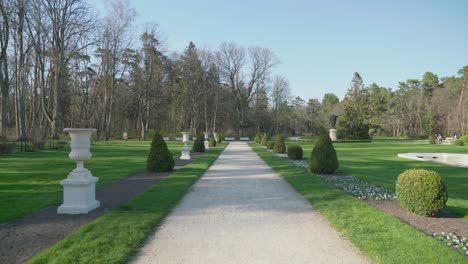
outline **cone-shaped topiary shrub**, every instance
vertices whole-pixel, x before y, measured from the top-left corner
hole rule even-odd
[[[221,133],[218,133],[217,136],[217,144],[220,144],[222,141],[222,137]]]
[[[172,153],[169,150],[161,134],[155,132],[152,142],[149,154],[147,160],[147,170],[149,171],[162,172],[171,171],[175,165]]]
[[[268,138],[267,133],[264,133],[264,134],[260,143],[262,144],[260,145],[267,146],[268,140]]]
[[[192,151],[195,152],[205,152],[204,137],[205,136],[201,134],[197,136],[192,147]]]
[[[309,161],[309,171],[313,173],[328,174],[335,172],[339,165],[336,152],[334,148],[331,140],[327,132],[322,132],[314,147],[312,151],[311,157]]]
[[[286,152],[286,147],[284,142],[285,138],[281,135],[279,134],[276,136],[275,143],[273,150],[274,153],[278,153],[282,154]]]
[[[267,149],[273,149],[275,144],[275,142],[273,141],[268,141],[266,145],[267,147]]]
[[[396,191],[397,199],[401,206],[403,208],[409,211],[420,215],[431,216],[440,211],[445,207],[448,197],[447,187],[440,175],[433,171],[421,169],[412,169],[405,171],[398,176],[396,187]]]
[[[260,134],[258,133],[257,132],[255,139],[255,143],[256,143],[260,144],[261,142]]]
[[[294,160],[298,160],[302,159],[303,155],[303,150],[301,146],[297,145],[290,145],[292,146],[288,146],[287,155],[288,153],[288,158]]]
[[[429,138],[429,144],[436,144],[435,136],[434,135],[430,135]]]
[[[214,137],[210,137],[209,142],[209,146],[211,147],[215,147],[217,145],[216,141]]]

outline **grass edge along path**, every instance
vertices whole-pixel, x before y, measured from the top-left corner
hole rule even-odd
[[[50,248],[29,260],[27,263],[125,263],[137,252],[146,239],[181,200],[191,187],[219,156],[227,145],[223,145],[214,148],[179,170],[173,173],[163,180],[127,203],[112,211],[83,226]]]
[[[256,145],[250,144],[251,148],[270,166],[278,173],[295,189],[312,204],[313,208],[317,210],[345,237],[349,240],[375,263],[468,263],[466,257],[438,241],[387,213],[381,211],[347,194],[322,180],[318,177],[311,175],[303,169],[296,166],[284,159],[276,156]]]

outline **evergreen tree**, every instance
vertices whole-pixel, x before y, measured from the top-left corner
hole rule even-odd
[[[204,137],[205,136],[201,134],[197,136],[192,148],[192,151],[195,152],[205,152]]]
[[[268,140],[267,132],[266,134],[265,132],[261,141],[261,145],[266,146],[267,146]]]
[[[344,115],[340,116],[337,123],[338,137],[342,139],[369,139],[369,124],[367,107],[368,103],[367,96],[364,92],[364,85],[361,77],[357,71],[354,75],[351,86],[346,95],[344,102]]]
[[[309,171],[313,173],[328,174],[335,172],[339,165],[337,155],[331,140],[327,132],[322,132],[313,149],[311,155],[309,162]]]
[[[152,142],[149,154],[147,160],[147,170],[149,171],[162,172],[171,171],[175,165],[172,153],[169,150],[161,134],[155,132]]]

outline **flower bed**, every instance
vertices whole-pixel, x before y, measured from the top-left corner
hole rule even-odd
[[[434,232],[433,237],[445,243],[449,246],[459,251],[465,255],[466,256],[468,256],[468,238],[466,237],[459,236],[455,234],[451,233],[446,234],[445,232],[440,232],[442,233],[435,233]]]
[[[355,177],[349,176],[339,176],[321,175],[317,175],[327,182],[332,184],[346,192],[354,196],[359,199],[391,200],[395,200],[396,196],[394,192],[385,188],[377,186]],[[299,167],[308,168],[308,164],[307,160],[288,160],[292,163]]]

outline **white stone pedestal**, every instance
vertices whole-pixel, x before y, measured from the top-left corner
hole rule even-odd
[[[61,181],[60,183],[64,188],[64,200],[62,205],[58,208],[57,213],[62,214],[81,214],[90,212],[100,206],[100,202],[95,199],[95,184],[98,180],[98,178],[93,176],[90,171],[84,168],[84,162],[91,158],[90,147],[90,135],[96,131],[96,129],[79,129],[67,128],[63,131],[70,133],[71,139],[71,151],[69,155],[70,158],[77,163],[77,167],[68,175],[67,179]]]
[[[330,137],[332,141],[336,141],[337,139],[337,130],[335,129],[330,129],[329,132],[329,137]]]
[[[181,155],[180,159],[183,160],[189,160],[191,159],[190,154],[190,148],[188,147],[189,137],[190,132],[180,132],[183,134],[183,138],[184,146],[183,146],[181,151]]]
[[[209,145],[209,141],[208,132],[205,132],[204,134],[205,140],[204,142],[205,150],[209,150],[210,149]]]
[[[216,142],[219,143],[218,140],[218,133],[214,132],[213,135]]]

